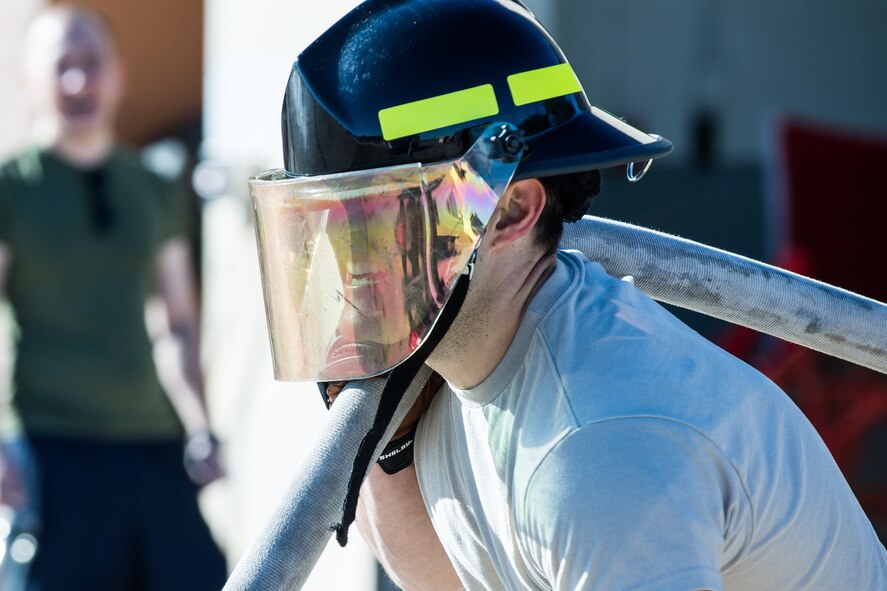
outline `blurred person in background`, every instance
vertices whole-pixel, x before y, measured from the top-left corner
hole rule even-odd
[[[8,299],[18,324],[11,403],[0,415],[5,443],[0,450],[0,502],[21,514],[35,515],[37,551],[29,570],[28,589],[134,589],[193,590],[221,588],[226,577],[226,564],[198,510],[197,488],[222,477],[217,442],[212,435],[205,406],[198,351],[198,306],[187,236],[187,201],[117,142],[113,125],[124,88],[124,69],[108,26],[101,16],[85,9],[57,6],[38,14],[28,34],[24,72],[35,114],[35,144],[0,165],[0,298]],[[170,337],[179,347],[169,368],[155,368],[151,338],[145,322],[145,304],[155,291],[166,305]]]

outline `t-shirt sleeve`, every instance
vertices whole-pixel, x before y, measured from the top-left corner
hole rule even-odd
[[[554,590],[659,591],[722,590],[720,570],[727,515],[743,495],[735,470],[717,448],[699,432],[678,422],[650,417],[615,419],[582,427],[565,437],[541,462],[528,484],[522,513],[525,521],[522,537],[530,560]]]
[[[170,181],[163,179],[158,179],[161,195],[162,212],[160,237],[162,242],[175,238],[188,238],[192,230],[192,203],[191,196],[184,181]]]

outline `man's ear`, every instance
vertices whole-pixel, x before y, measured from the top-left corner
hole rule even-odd
[[[511,183],[500,201],[492,221],[492,228],[488,229],[484,240],[489,242],[489,247],[493,248],[511,243],[531,233],[546,204],[546,194],[543,184],[537,179],[528,179]]]

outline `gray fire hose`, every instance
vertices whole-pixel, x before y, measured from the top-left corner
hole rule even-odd
[[[699,312],[771,335],[887,374],[887,304],[753,260],[687,240],[620,222],[587,216],[575,224],[565,224],[561,247],[583,251],[591,260],[599,261],[612,276],[633,276],[637,287],[656,300]]]
[[[343,503],[352,468],[352,460],[356,457],[363,437],[372,425],[381,397],[384,380],[368,380],[348,384],[338,396],[327,417],[319,434],[292,478],[284,496],[262,534],[247,550],[233,571],[223,590],[252,591],[296,590],[302,587],[334,532],[334,527],[342,518]],[[414,402],[431,372],[426,366],[403,398],[375,453],[379,455]]]
[[[602,265],[614,277],[632,276],[637,287],[655,299],[745,326],[887,374],[887,305],[753,260],[676,237],[619,222],[588,216],[574,224],[566,224],[560,247],[579,250]],[[383,382],[367,381],[348,384],[333,406],[317,441],[296,473],[287,492],[270,524],[236,566],[224,590],[235,591],[272,591],[301,588],[333,533],[332,526],[340,520],[342,503],[359,443],[375,417]],[[376,453],[380,452],[418,395],[426,376],[419,376],[401,403]]]

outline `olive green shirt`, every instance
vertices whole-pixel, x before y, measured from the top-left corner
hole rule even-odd
[[[167,183],[146,169],[134,154],[117,148],[103,165],[91,172],[74,168],[48,151],[31,149],[0,165],[0,241],[12,251],[6,291],[18,326],[11,401],[13,413],[27,434],[122,439],[167,438],[181,433],[180,424],[158,381],[144,319],[144,305],[154,283],[156,254],[163,243],[186,229],[186,201]]]

